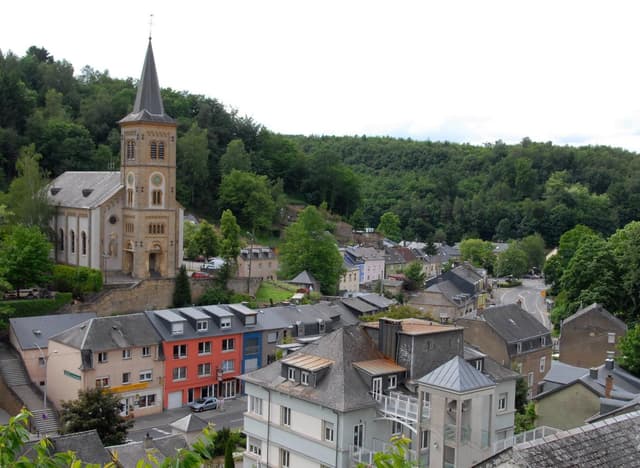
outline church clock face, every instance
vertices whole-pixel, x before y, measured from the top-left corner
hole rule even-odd
[[[158,186],[162,184],[162,176],[158,174],[154,174],[152,178],[152,184],[156,186]]]

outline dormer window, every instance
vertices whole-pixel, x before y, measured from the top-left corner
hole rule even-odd
[[[255,325],[256,323],[256,315],[249,315],[245,316],[245,325]]]
[[[294,368],[290,367],[288,369],[288,380],[293,381],[295,381],[295,375],[296,373]]]
[[[182,322],[178,322],[176,323],[172,323],[171,330],[172,335],[180,335],[184,333],[184,323]]]
[[[541,339],[541,345],[542,347],[546,346],[546,336],[542,336]]]
[[[300,380],[302,385],[308,386],[309,384],[309,372],[303,371],[301,371],[301,378]]]
[[[396,375],[392,375],[388,377],[388,389],[395,389],[397,386],[397,377]]]
[[[324,320],[320,319],[318,319],[318,333],[320,334],[324,334],[326,329]]]
[[[474,362],[475,366],[475,367],[478,371],[482,372],[483,368],[483,360],[481,359],[479,359]]]
[[[208,330],[208,321],[206,320],[198,320],[197,323],[197,331],[199,332],[203,332]]]
[[[522,353],[522,343],[520,342],[519,341],[516,345],[516,353],[518,354]]]
[[[223,329],[231,328],[231,318],[229,317],[224,317],[220,319],[220,328]]]

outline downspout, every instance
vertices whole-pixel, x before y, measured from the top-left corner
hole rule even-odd
[[[340,449],[339,450],[340,444],[340,428],[341,420],[337,411],[333,410],[334,414],[336,414],[336,430],[335,441],[336,445],[335,462],[335,467],[338,468],[338,461]]]
[[[271,402],[271,394],[270,389],[267,389],[268,394],[267,425],[267,445],[266,450],[267,452],[266,457],[266,461],[267,467],[269,467],[270,439],[270,432],[271,420],[270,416]]]

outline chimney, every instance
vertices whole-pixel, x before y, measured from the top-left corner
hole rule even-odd
[[[143,441],[143,446],[145,450],[148,450],[154,448],[152,442],[153,439],[148,432],[146,435]]]
[[[606,398],[610,398],[613,387],[613,376],[609,373],[606,378],[605,385],[605,396]]]
[[[611,358],[607,358],[605,361],[605,368],[609,370],[613,370],[614,368],[614,360]]]
[[[597,380],[598,376],[598,368],[594,367],[592,367],[589,372],[590,378],[594,380]]]

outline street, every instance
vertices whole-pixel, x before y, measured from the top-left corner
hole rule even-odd
[[[187,407],[177,408],[179,409],[166,410],[161,413],[149,416],[141,417],[134,419],[134,426],[128,433],[128,439],[132,441],[142,441],[148,432],[152,438],[157,438],[172,434],[172,430],[170,424],[191,413],[191,410]],[[218,409],[194,413],[203,420],[214,423],[217,430],[227,426],[232,429],[242,428],[243,424],[243,414],[246,409],[246,397],[239,397],[234,399],[225,400],[222,406]]]
[[[545,299],[540,292],[546,289],[543,279],[522,279],[522,285],[511,288],[505,288],[493,287],[493,295],[497,305],[503,305],[515,303],[521,301],[522,308],[533,315],[546,327],[550,329],[551,325],[548,315]]]

